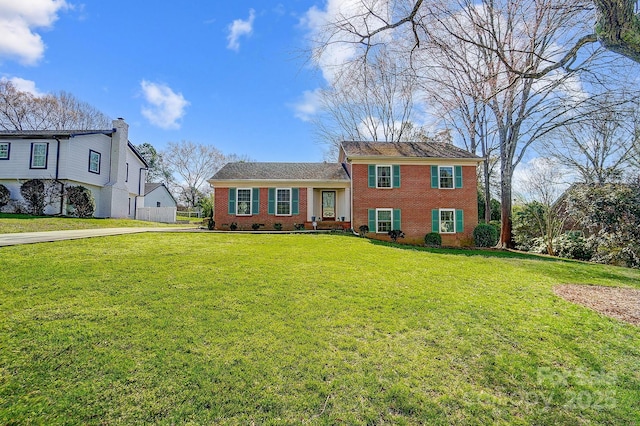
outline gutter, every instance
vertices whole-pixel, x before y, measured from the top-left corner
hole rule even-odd
[[[55,181],[61,185],[60,190],[60,208],[59,213],[62,217],[64,210],[64,196],[65,184],[59,180],[60,158],[60,154],[61,142],[58,137],[53,137],[57,141],[56,164]]]

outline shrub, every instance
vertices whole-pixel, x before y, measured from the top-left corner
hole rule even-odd
[[[253,223],[251,226],[254,231],[258,230],[261,226],[261,224],[257,223]]]
[[[229,227],[230,227],[230,230],[234,231],[238,229],[238,226],[236,222],[232,222]]]
[[[300,231],[305,230],[305,224],[303,223],[299,223],[301,224],[294,224],[294,229]]]
[[[25,202],[28,213],[32,215],[43,215],[45,206],[45,186],[43,181],[38,179],[26,180],[21,186],[20,191]]]
[[[404,233],[400,230],[392,230],[387,233],[393,242],[397,242],[398,237],[399,238],[403,238],[405,237]]]
[[[568,232],[557,237],[554,243],[556,250],[556,254],[560,257],[581,260],[590,260],[593,255],[593,248],[583,236],[575,232]]]
[[[10,200],[10,193],[7,187],[5,186],[0,184],[0,209],[9,204]]]
[[[424,239],[426,245],[432,247],[440,247],[442,244],[442,239],[440,234],[438,233],[433,232],[426,234],[426,235]]]
[[[476,247],[492,247],[496,245],[498,240],[498,234],[496,229],[493,225],[487,224],[480,224],[476,226],[473,232],[474,243]]]
[[[205,221],[208,230],[213,230],[215,227],[215,221],[212,219],[214,218],[208,217],[210,218],[206,218]]]
[[[69,186],[66,190],[67,203],[73,206],[73,215],[82,218],[92,217],[95,211],[95,201],[91,192],[88,188],[81,186]]]
[[[274,229],[277,231],[281,231],[283,227],[282,224],[283,223],[274,223]]]
[[[369,234],[369,229],[368,225],[361,225],[359,228],[359,234],[361,237],[365,237],[368,232]]]

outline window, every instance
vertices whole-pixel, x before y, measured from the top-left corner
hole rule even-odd
[[[451,166],[439,166],[439,187],[448,189],[449,188],[454,188],[454,168]]]
[[[100,174],[100,170],[101,154],[95,151],[91,150],[90,149],[89,158],[89,172],[93,173]]]
[[[440,228],[439,233],[455,233],[455,209],[441,209],[439,215],[440,213]]]
[[[392,209],[376,209],[376,232],[380,233],[384,233],[388,232],[392,230],[392,226],[393,220],[392,222],[393,213]]]
[[[391,166],[376,166],[376,183],[378,188],[392,188],[391,173]]]
[[[47,169],[48,143],[31,143],[31,159],[30,168],[35,169]]]
[[[9,159],[10,151],[10,143],[6,142],[2,143],[0,143],[0,160],[7,160]]]
[[[291,189],[276,189],[276,215],[291,215]]]
[[[237,206],[236,215],[243,216],[247,216],[251,215],[252,195],[252,189],[237,189]]]
[[[129,176],[129,163],[126,163],[126,171],[125,182],[128,182]]]
[[[159,200],[157,203],[156,201],[156,206],[157,208],[161,207],[161,203]]]

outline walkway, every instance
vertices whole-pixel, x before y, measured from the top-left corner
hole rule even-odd
[[[193,230],[195,228],[163,227],[152,227],[146,228],[140,227],[138,228],[106,228],[56,231],[36,232],[16,233],[0,234],[0,247],[5,246],[46,242],[97,237],[148,232],[181,232]]]

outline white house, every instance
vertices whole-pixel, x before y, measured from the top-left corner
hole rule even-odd
[[[146,183],[145,186],[144,197],[145,195],[145,207],[177,207],[177,202],[164,183]]]
[[[20,187],[23,182],[30,179],[50,180],[62,190],[68,186],[81,185],[91,190],[96,203],[95,217],[135,218],[136,208],[144,205],[144,184],[148,165],[128,139],[128,126],[123,119],[113,120],[113,128],[109,130],[53,131],[0,131],[0,183],[9,188],[11,199],[21,200]],[[67,214],[63,197],[59,200],[55,200],[45,213],[52,214]]]

